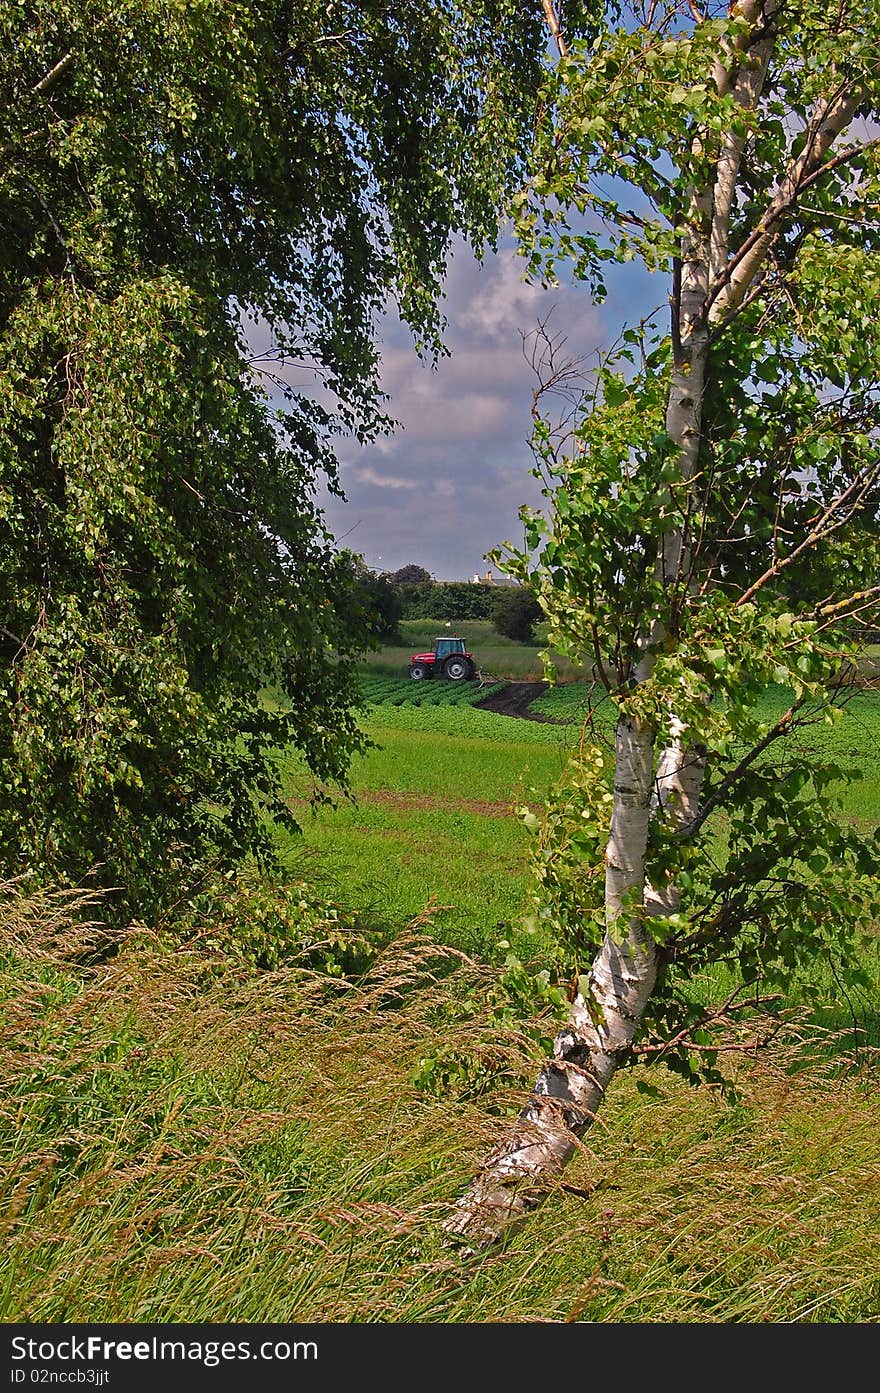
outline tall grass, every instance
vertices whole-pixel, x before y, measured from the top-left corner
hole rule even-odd
[[[580,711],[569,728],[515,721],[468,708],[422,712],[376,707],[368,727],[378,744],[355,768],[358,803],[307,821],[301,857],[345,880],[347,903],[371,876],[375,913],[394,923],[415,916],[430,896],[445,906],[396,933],[367,977],[346,984],[298,966],[258,974],[216,950],[170,948],[141,927],[108,939],[97,905],[77,895],[26,896],[15,883],[0,888],[0,1319],[5,1321],[755,1322],[874,1322],[880,1319],[875,1237],[880,1225],[880,1172],[876,997],[858,1004],[855,1042],[848,1009],[790,1027],[762,1057],[727,1056],[741,1099],[735,1105],[652,1069],[653,1098],[636,1089],[643,1069],[621,1074],[559,1191],[501,1251],[468,1257],[443,1243],[440,1222],[533,1079],[540,1050],[526,1029],[501,1028],[492,1006],[498,968],[486,962],[502,920],[514,918],[524,890],[527,844],[512,807],[557,775]],[[876,709],[865,696],[828,736],[869,775],[848,815],[877,817]],[[450,1070],[434,1094],[416,1085],[439,1041],[455,1056],[484,1062],[482,1072]],[[725,995],[730,983],[709,972],[701,985],[707,1000]]]
[[[763,1060],[738,1059],[739,1105],[660,1077],[662,1097],[645,1099],[629,1075],[620,1078],[561,1189],[503,1251],[468,1258],[443,1244],[438,1223],[512,1109],[536,1062],[528,1038],[460,1015],[462,993],[478,1000],[490,989],[487,969],[424,940],[420,924],[398,939],[368,978],[347,989],[295,968],[252,976],[216,957],[168,951],[146,932],[132,932],[113,956],[95,959],[96,930],[76,928],[63,899],[28,899],[7,885],[0,899],[1,992],[7,1021],[0,1053],[0,1186],[3,1198],[0,1316],[6,1321],[751,1322],[877,1322],[880,1309],[875,1237],[880,1221],[879,1093],[872,1059],[843,1056],[790,1073],[806,1057],[794,1035]],[[420,1095],[411,1080],[420,1058],[439,1035],[503,1065],[489,1094]]]

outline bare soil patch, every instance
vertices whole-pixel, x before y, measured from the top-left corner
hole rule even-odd
[[[531,702],[544,694],[549,688],[549,683],[545,681],[513,681],[500,691],[474,703],[474,707],[512,717],[559,725],[566,724],[566,722],[529,710]]]
[[[353,796],[354,804],[372,804],[396,810],[463,812],[488,817],[511,817],[514,812],[513,802],[492,801],[438,796],[409,791],[400,791],[384,789],[358,790]],[[306,809],[310,806],[308,800],[302,797],[288,796],[287,803],[293,809]]]
[[[438,810],[463,812],[492,817],[510,816],[513,811],[512,804],[507,802],[441,797],[413,792],[400,792],[392,790],[372,790],[359,792],[356,796],[359,802],[373,803],[400,810]]]

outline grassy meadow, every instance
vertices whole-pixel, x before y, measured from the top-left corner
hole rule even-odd
[[[510,939],[525,911],[529,842],[514,810],[525,805],[538,806],[549,787],[558,779],[596,694],[587,682],[560,684],[532,702],[532,709],[551,719],[545,723],[515,719],[473,706],[497,687],[386,678],[367,671],[362,684],[368,706],[363,725],[375,746],[355,762],[352,772],[353,801],[312,814],[307,807],[308,782],[290,764],[290,786],[300,805],[303,836],[287,843],[290,866],[309,878],[318,877],[331,892],[369,917],[399,923],[420,914],[429,904],[438,907],[435,922],[443,939],[466,952],[491,953],[497,938]],[[880,821],[880,696],[857,691],[847,701],[840,725],[811,727],[798,738],[858,777],[840,789],[843,813],[864,827]],[[596,709],[592,726],[595,738],[612,742],[614,711],[607,701]],[[765,698],[766,715],[782,714],[788,702],[781,688]]]
[[[436,930],[444,940],[468,953],[488,954],[523,910],[528,847],[526,835],[513,810],[519,804],[535,800],[561,772],[566,757],[566,733],[559,727],[523,721],[455,705],[448,708],[386,705],[373,710],[364,724],[376,746],[356,762],[352,779],[353,801],[312,813],[306,805],[307,783],[290,774],[304,835],[285,844],[290,868],[315,881],[368,919],[401,924],[434,905]]]
[[[554,688],[534,704],[550,721],[520,720],[474,707],[492,685],[411,682],[374,664],[364,674],[364,726],[374,745],[354,763],[351,801],[311,811],[308,781],[292,758],[284,771],[303,832],[283,845],[287,867],[381,931],[384,947],[365,976],[347,986],[297,964],[258,974],[192,946],[172,951],[153,933],[135,925],[112,958],[89,959],[91,929],[70,924],[77,904],[5,888],[0,900],[0,995],[7,1024],[0,1047],[0,1232],[0,1319],[37,1322],[879,1322],[876,1234],[880,1225],[880,1105],[876,995],[824,1020],[826,1048],[796,1020],[762,1056],[732,1055],[737,1104],[653,1068],[654,1097],[638,1091],[641,1066],[620,1076],[556,1195],[500,1250],[468,1257],[442,1241],[439,1223],[533,1078],[541,1052],[532,1032],[492,1010],[503,941],[517,941],[528,890],[528,839],[514,809],[539,798],[558,776],[590,699],[586,682]],[[880,695],[858,693],[839,726],[815,728],[808,738],[865,777],[844,790],[843,815],[866,825],[880,820]],[[483,1063],[483,1072],[424,1087],[424,1059],[440,1044]],[[487,653],[503,654],[463,626],[487,672]],[[850,1008],[866,1029],[858,1043],[844,1030]],[[610,714],[602,710],[597,729],[610,733]]]

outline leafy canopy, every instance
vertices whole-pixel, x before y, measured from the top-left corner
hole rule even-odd
[[[0,1],[0,97],[5,115],[0,190],[4,234],[0,252],[0,755],[5,773],[0,815],[3,870],[78,881],[100,863],[102,883],[123,888],[119,911],[154,914],[208,870],[248,855],[271,862],[271,818],[290,822],[272,752],[292,742],[319,781],[340,780],[359,742],[352,666],[364,635],[353,558],[335,551],[314,499],[321,475],[338,488],[331,438],[342,430],[366,440],[383,427],[373,323],[391,295],[426,352],[439,348],[437,285],[451,234],[486,242],[523,152],[542,47],[539,16],[508,0],[392,7],[365,0],[114,0]]]

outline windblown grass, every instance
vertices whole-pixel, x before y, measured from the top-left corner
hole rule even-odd
[[[459,1017],[460,996],[488,991],[488,970],[425,939],[419,924],[392,945],[369,978],[348,989],[296,968],[250,977],[219,959],[165,950],[148,933],[133,931],[114,956],[95,961],[96,930],[72,926],[70,901],[25,898],[7,885],[0,901],[1,986],[6,1022],[0,1059],[0,1187],[3,1193],[1,1316],[6,1321],[752,1322],[877,1322],[880,1311],[875,1235],[880,1225],[880,1097],[872,1056],[830,1055],[793,1076],[790,1069],[808,1057],[795,1033],[760,1062],[739,1057],[740,1105],[657,1075],[664,1096],[648,1100],[622,1075],[561,1189],[503,1251],[467,1258],[441,1241],[439,1222],[515,1106],[523,1081],[534,1073],[534,1047],[525,1036]],[[438,1034],[499,1064],[495,1090],[485,1097],[420,1095],[410,1078]]]

